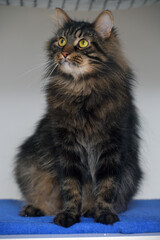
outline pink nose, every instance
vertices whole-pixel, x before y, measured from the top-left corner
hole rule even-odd
[[[63,52],[62,51],[62,55],[66,58],[69,54],[69,52],[65,52],[67,51]]]

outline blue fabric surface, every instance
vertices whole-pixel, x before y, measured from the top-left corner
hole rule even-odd
[[[98,223],[94,223],[94,219],[81,217],[81,222],[74,225],[68,228],[61,227],[54,224],[52,216],[36,217],[23,217],[19,216],[19,212],[21,208],[24,204],[22,201],[14,200],[0,200],[0,235],[19,234],[66,234],[89,233],[121,233],[126,234],[135,233],[139,233],[160,232],[160,200],[134,200],[130,203],[127,211],[121,214],[119,214],[120,222],[116,222],[113,226],[109,225],[108,226]]]

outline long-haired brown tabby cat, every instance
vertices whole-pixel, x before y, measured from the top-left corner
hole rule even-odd
[[[39,123],[34,133],[20,148],[16,163],[15,172],[16,179],[27,204],[21,211],[22,216],[56,215],[53,221],[60,226],[68,227],[80,221],[80,216],[94,217],[95,221],[106,224],[112,224],[119,220],[117,214],[125,210],[128,203],[137,190],[142,174],[139,164],[139,152],[138,119],[132,96],[132,90],[133,74],[121,51],[119,41],[113,25],[112,14],[108,11],[103,11],[93,23],[73,21],[62,9],[56,9],[58,30],[55,36],[48,42],[47,51],[49,63],[46,75],[49,79],[46,89],[47,107],[46,113]]]

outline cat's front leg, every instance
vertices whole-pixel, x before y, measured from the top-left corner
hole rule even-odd
[[[79,155],[75,152],[71,150],[63,150],[63,154],[61,162],[60,170],[60,174],[61,190],[63,204],[63,208],[62,211],[57,214],[54,219],[54,223],[61,226],[66,227],[68,227],[78,222],[80,222],[81,211],[82,191],[82,176],[81,163]]]
[[[117,191],[120,180],[121,171],[120,156],[119,152],[115,149],[111,149],[114,151],[112,151],[105,149],[101,155],[97,164],[95,176],[96,178],[96,192],[95,190],[96,198],[96,207],[95,218],[95,222],[99,222],[108,225],[106,224],[111,224],[111,225],[115,222],[120,221],[113,207],[117,197]]]

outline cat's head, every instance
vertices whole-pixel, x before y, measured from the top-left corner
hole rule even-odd
[[[103,11],[96,19],[93,23],[75,21],[70,18],[62,9],[56,8],[56,17],[58,29],[56,35],[48,43],[47,50],[51,68],[49,69],[50,75],[54,74],[54,69],[56,68],[62,73],[71,75],[75,77],[80,76],[87,74],[94,74],[94,72],[98,71],[100,72],[105,65],[107,61],[107,52],[112,51],[112,47],[109,47],[115,44],[109,43],[111,39],[115,37],[112,30],[113,24],[113,18],[111,12],[107,11]]]

